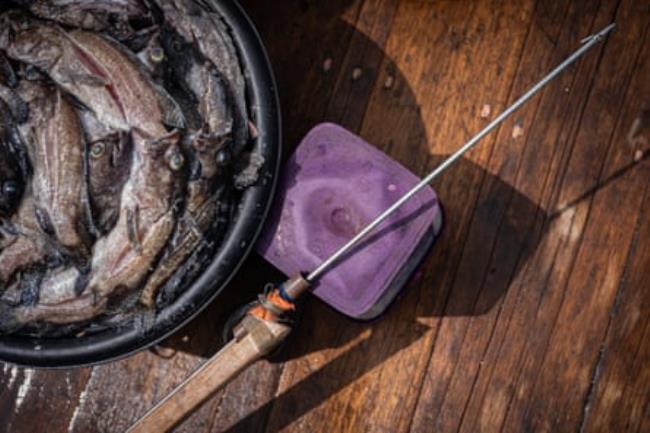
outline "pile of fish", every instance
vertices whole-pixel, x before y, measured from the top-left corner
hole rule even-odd
[[[231,33],[223,19],[201,0],[15,0],[0,14],[0,333],[23,332],[58,335],[95,324],[98,328],[119,322],[135,311],[155,311],[170,303],[179,290],[200,271],[199,258],[215,252],[234,214],[234,195],[248,184],[238,181],[237,172],[255,130],[249,118],[244,74]]]

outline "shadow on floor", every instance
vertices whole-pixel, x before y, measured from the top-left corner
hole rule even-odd
[[[502,299],[511,282],[538,244],[541,234],[533,229],[534,222],[546,219],[544,211],[512,187],[468,160],[462,160],[445,176],[456,176],[460,179],[484,177],[484,190],[472,214],[478,218],[468,236],[477,236],[476,241],[463,244],[447,241],[458,238],[453,214],[449,216],[444,233],[420,268],[425,271],[444,268],[448,257],[458,257],[467,264],[476,262],[478,266],[466,266],[447,292],[443,292],[435,275],[420,278],[422,272],[417,271],[385,316],[372,322],[360,323],[335,312],[321,302],[309,296],[304,301],[302,318],[277,361],[294,359],[325,348],[342,347],[363,335],[369,335],[274,399],[261,406],[229,428],[229,432],[251,432],[265,429],[272,408],[277,406],[271,425],[274,430],[281,428],[320,404],[330,396],[419,339],[428,331],[428,327],[407,316],[410,306],[422,304],[431,306],[419,316],[467,316],[484,314]],[[410,125],[409,143],[376,143],[409,167],[404,148],[429,158],[428,170],[442,160],[442,156],[430,157],[425,131],[415,97],[408,83],[395,64],[389,61],[381,48],[339,17],[353,3],[349,0],[323,2],[246,0],[244,6],[260,29],[275,68],[284,116],[285,160],[312,126],[323,121],[339,122],[354,132],[359,130],[375,81],[385,67],[394,78],[391,113],[400,109],[401,123]],[[162,345],[168,349],[189,352],[207,357],[219,349],[221,328],[227,316],[238,307],[252,300],[268,281],[282,281],[285,277],[258,256],[252,256],[220,297],[200,316]],[[356,55],[364,70],[363,82],[352,83],[349,77],[358,62],[349,60]],[[397,331],[401,337],[396,344],[386,345],[386,338]],[[443,208],[446,200],[463,200],[463,197],[441,197]],[[322,47],[320,52],[314,52],[315,45]],[[437,300],[422,303],[427,298]]]

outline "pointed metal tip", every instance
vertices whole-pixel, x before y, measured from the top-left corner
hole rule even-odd
[[[601,40],[610,32],[616,27],[616,24],[617,23],[613,22],[600,31],[596,33],[586,37],[580,42],[583,44],[593,41],[596,42]]]

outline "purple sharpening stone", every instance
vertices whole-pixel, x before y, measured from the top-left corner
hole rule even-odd
[[[314,269],[419,181],[418,177],[376,148],[339,126],[326,123],[314,127],[304,139],[288,163],[279,186],[278,200],[256,249],[264,258],[289,276]],[[377,228],[359,247],[324,274],[313,290],[314,294],[340,312],[357,319],[371,319],[381,314],[400,291],[429,249],[442,227],[442,214],[435,192],[427,186]]]

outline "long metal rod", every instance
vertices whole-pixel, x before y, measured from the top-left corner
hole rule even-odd
[[[599,32],[584,39],[582,46],[567,58],[504,111],[482,130],[423,179],[415,186],[381,214],[307,276],[306,278],[310,283],[314,282],[343,256],[353,248],[374,229],[411,198],[431,182],[464,154],[471,149],[483,138],[519,108],[546,85],[593,46],[604,38],[615,26],[614,22]]]

